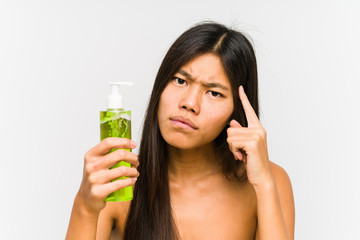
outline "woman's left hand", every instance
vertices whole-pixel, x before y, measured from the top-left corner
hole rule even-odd
[[[239,86],[239,94],[240,100],[243,106],[248,124],[248,127],[242,127],[236,120],[232,120],[227,131],[228,135],[227,141],[231,151],[237,160],[245,161],[248,180],[254,187],[264,186],[271,181],[273,181],[272,175],[270,167],[267,148],[266,133],[248,99],[242,86]]]

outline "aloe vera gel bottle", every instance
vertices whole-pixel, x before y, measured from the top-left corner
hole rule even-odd
[[[108,137],[115,137],[126,138],[131,139],[131,110],[124,110],[123,105],[123,99],[120,93],[120,86],[125,85],[131,86],[133,83],[125,82],[110,82],[111,86],[112,92],[108,97],[107,105],[107,111],[100,111],[100,136],[102,140]],[[117,202],[122,201],[128,201],[133,199],[133,188],[134,187],[130,186],[116,191],[108,195],[105,201]],[[131,167],[131,164],[123,161],[119,162],[110,168],[115,168],[121,166]],[[126,178],[128,177],[121,177],[113,181]],[[112,149],[109,153],[110,153],[118,149]],[[125,149],[123,150],[131,151],[131,149]]]

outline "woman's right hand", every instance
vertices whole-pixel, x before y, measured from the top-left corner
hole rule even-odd
[[[109,194],[117,190],[133,185],[136,181],[139,174],[137,170],[139,163],[137,155],[124,149],[133,149],[136,147],[136,143],[128,139],[122,138],[110,137],[105,139],[88,151],[85,155],[83,177],[81,185],[77,195],[77,203],[81,205],[81,207],[89,213],[93,213],[97,214],[105,207],[106,203],[104,200]],[[132,164],[132,167],[121,166],[116,168],[110,169],[110,167],[121,161],[124,161]],[[120,177],[130,177],[125,179],[120,179],[112,182],[111,181]],[[110,149],[117,149],[116,151],[109,153]]]

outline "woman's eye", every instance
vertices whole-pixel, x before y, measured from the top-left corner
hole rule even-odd
[[[221,93],[214,91],[209,91],[210,95],[213,97],[220,97],[223,95]]]
[[[176,77],[172,78],[174,79],[176,84],[181,85],[182,85],[186,84],[186,80]]]

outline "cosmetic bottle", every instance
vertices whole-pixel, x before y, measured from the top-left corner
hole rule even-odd
[[[125,82],[111,82],[112,93],[108,96],[107,101],[107,111],[100,111],[100,136],[101,140],[102,140],[108,137],[117,137],[131,139],[131,111],[123,109],[123,98],[120,92],[120,86],[125,85],[131,86],[133,83]],[[133,186],[129,186],[118,190],[108,195],[105,201],[115,202],[124,201],[128,201],[133,199]],[[131,164],[123,161],[122,161],[109,168],[114,168],[122,166],[131,167]],[[121,177],[119,178],[112,181],[128,178],[126,177]],[[118,150],[116,149],[112,149],[109,153]],[[125,149],[123,150],[131,151],[131,149]]]

